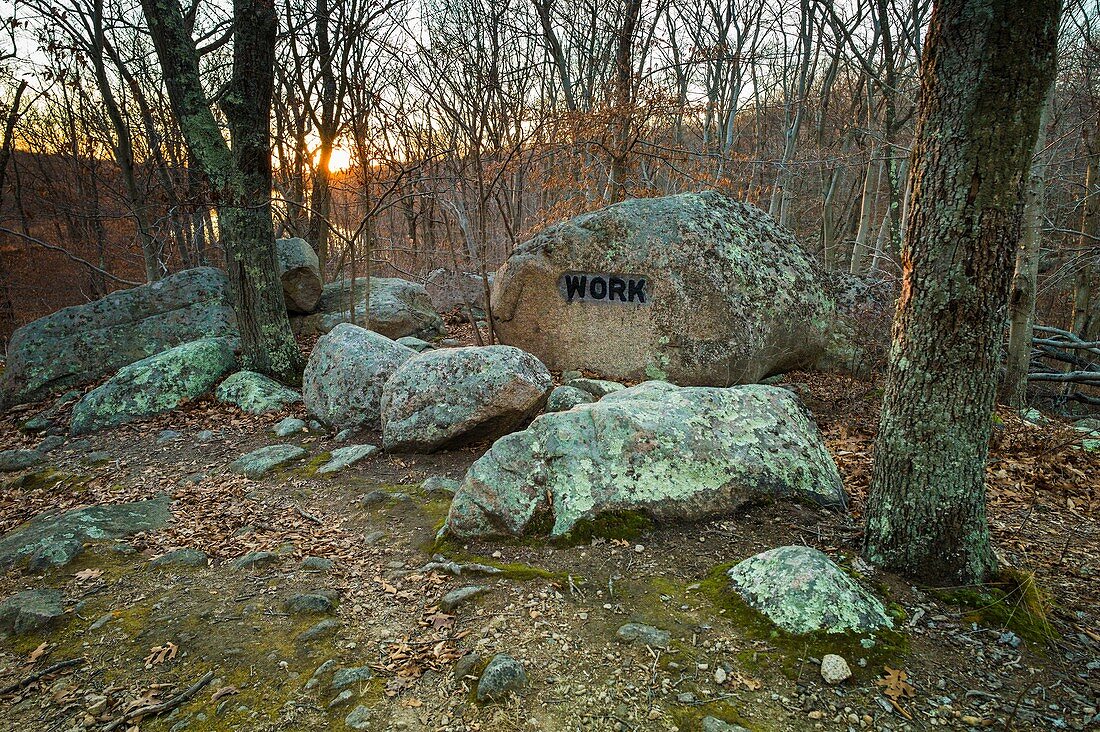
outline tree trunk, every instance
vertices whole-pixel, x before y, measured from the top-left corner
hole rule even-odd
[[[996,568],[985,511],[984,477],[1010,267],[1020,228],[1023,186],[1038,131],[1041,105],[1053,75],[1060,4],[1057,0],[1040,0],[1024,4],[1008,0],[943,0],[935,7],[922,62],[922,92],[910,176],[911,197],[902,252],[903,280],[896,318],[867,512],[865,555],[875,564],[925,581],[964,584],[985,581]]]
[[[1088,157],[1084,190],[1084,198],[1078,243],[1078,249],[1082,258],[1075,280],[1073,291],[1072,332],[1082,338],[1086,338],[1090,332],[1089,321],[1089,307],[1091,298],[1092,262],[1093,257],[1088,253],[1095,247],[1100,236],[1100,152],[1093,152],[1090,140],[1086,138],[1086,153]],[[1096,145],[1100,148],[1100,140]]]
[[[277,17],[272,0],[234,0],[234,42],[232,78],[222,104],[230,128],[231,146],[226,145],[200,82],[198,54],[186,26],[179,0],[141,0],[176,118],[190,153],[209,182],[218,207],[218,221],[235,303],[245,366],[292,384],[301,380],[301,354],[290,328],[277,269],[271,211],[270,113],[273,88]]]
[[[1026,399],[1027,375],[1030,367],[1043,210],[1045,178],[1040,156],[1046,144],[1046,133],[1053,101],[1053,83],[1048,91],[1041,118],[1039,132],[1033,154],[1024,207],[1022,233],[1016,251],[1014,272],[1009,297],[1009,334],[1006,357],[1006,370],[1002,386],[1001,401],[1017,409],[1023,408]]]

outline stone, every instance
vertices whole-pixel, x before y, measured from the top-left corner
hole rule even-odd
[[[123,367],[103,384],[85,395],[74,407],[70,434],[80,435],[168,412],[209,392],[219,380],[236,366],[233,341],[226,338],[205,338],[180,345]]]
[[[308,642],[334,636],[340,627],[340,622],[333,619],[326,619],[320,621],[298,635],[298,641],[303,642]]]
[[[215,398],[222,403],[234,405],[246,413],[258,415],[282,411],[290,405],[302,402],[302,397],[298,392],[262,374],[247,370],[234,373],[225,379],[215,390]]]
[[[319,335],[327,333],[340,324],[352,322],[351,305],[354,289],[355,314],[354,323],[363,325],[389,339],[412,336],[430,340],[446,334],[442,318],[432,307],[424,286],[398,278],[370,277],[369,319],[365,299],[366,278],[356,278],[353,286],[351,279],[325,284],[315,314],[290,318],[295,333],[302,335]]]
[[[1090,434],[1096,434],[1100,433],[1100,419],[1092,418],[1086,418],[1075,421],[1072,425],[1074,429]]]
[[[108,462],[113,458],[110,453],[106,451],[89,451],[82,456],[83,461],[91,465],[96,465]]]
[[[357,705],[345,718],[344,722],[347,727],[353,730],[370,730],[373,728],[372,715],[370,709],[362,705]]]
[[[434,348],[433,344],[418,338],[410,336],[406,336],[396,339],[396,342],[417,352],[421,353]]]
[[[335,441],[340,442],[345,442],[350,440],[355,434],[355,429],[344,429],[338,432],[335,436]]]
[[[308,452],[299,446],[286,444],[277,444],[263,447],[248,453],[240,457],[229,466],[230,471],[252,478],[258,478],[277,468],[307,456]]]
[[[324,425],[320,422],[312,418],[308,423],[308,427],[309,431],[314,432],[325,432],[326,430]]]
[[[280,279],[287,308],[291,313],[313,313],[321,298],[323,284],[317,255],[308,242],[298,237],[275,240],[276,255]]]
[[[303,394],[307,410],[323,422],[338,429],[357,428],[379,421],[383,386],[400,366],[415,356],[416,352],[399,344],[380,334],[349,324],[341,324],[319,338],[308,360],[303,377]]]
[[[17,635],[38,631],[58,621],[64,614],[62,603],[62,596],[59,591],[50,589],[33,589],[17,593],[0,602],[0,631]]]
[[[344,469],[380,452],[380,448],[374,445],[364,444],[360,445],[350,445],[332,450],[330,460],[324,464],[315,472],[319,475],[330,474]]]
[[[301,419],[293,417],[286,417],[275,424],[271,431],[276,437],[284,438],[305,431],[307,428],[306,422]]]
[[[373,679],[373,670],[368,666],[362,666],[360,667],[342,668],[334,672],[331,683],[332,690],[340,690],[352,685],[362,683]]]
[[[630,644],[637,644],[659,649],[668,649],[671,639],[670,632],[647,625],[636,623],[628,623],[621,626],[616,633],[616,637],[622,642]]]
[[[517,692],[528,685],[528,679],[524,668],[521,663],[509,655],[501,653],[492,658],[482,673],[477,686],[476,698],[479,703],[501,699],[511,693]]]
[[[422,490],[426,495],[453,496],[458,488],[459,482],[453,479],[441,476],[430,476],[422,485]]]
[[[567,411],[578,405],[594,402],[598,399],[584,390],[571,386],[559,386],[552,390],[547,400],[546,411],[551,412]]]
[[[825,654],[821,661],[820,671],[825,682],[831,685],[837,685],[851,677],[852,673],[845,659],[839,655],[833,654]]]
[[[239,557],[231,562],[232,567],[239,570],[250,569],[267,566],[277,561],[279,556],[275,553],[270,551],[251,551]]]
[[[195,434],[195,440],[200,443],[204,443],[209,442],[213,440],[215,436],[214,432],[210,430],[202,430]]]
[[[430,452],[475,441],[494,439],[524,426],[541,410],[552,387],[551,375],[537,359],[512,346],[484,346],[430,351],[406,362],[398,368],[384,386],[381,401],[382,435],[383,447],[388,451]]]
[[[13,472],[27,469],[38,465],[43,462],[43,457],[42,453],[36,450],[22,449],[14,449],[0,452],[0,472]]]
[[[313,556],[306,556],[300,564],[300,568],[304,570],[317,571],[328,571],[334,568],[334,562],[328,558]]]
[[[586,378],[577,378],[564,383],[567,386],[579,389],[598,399],[611,393],[625,389],[625,385],[614,381]]]
[[[202,267],[174,273],[157,282],[111,293],[103,298],[86,304],[65,308],[17,329],[8,343],[6,369],[0,377],[0,410],[12,405],[34,401],[55,391],[96,381],[128,365],[181,344],[203,338],[238,335],[229,284],[226,273],[214,268]]]
[[[190,548],[183,548],[168,552],[150,561],[148,566],[157,568],[164,567],[206,567],[210,561],[207,554],[201,550]]]
[[[182,434],[175,430],[166,429],[159,432],[156,439],[156,445],[162,445],[174,441],[180,438]]]
[[[758,611],[784,630],[793,634],[803,634],[815,632],[872,634],[881,629],[892,627],[892,622],[879,601],[844,572],[822,552],[807,546],[785,546],[766,551],[742,561],[728,571],[731,588],[752,608]]]
[[[336,695],[327,705],[328,709],[334,709],[349,703],[355,696],[355,692],[351,690],[343,690]]]
[[[168,496],[161,496],[153,499],[130,503],[95,505],[60,513],[48,512],[35,517],[0,538],[0,568],[22,565],[33,571],[66,565],[82,552],[86,542],[116,540],[138,533],[158,529],[165,525],[171,517]]]
[[[720,386],[754,382],[773,373],[812,365],[824,355],[836,305],[827,290],[820,265],[762,210],[712,191],[628,200],[552,225],[518,247],[497,272],[492,290],[494,325],[501,342],[518,346],[540,358],[550,369],[583,368],[619,381],[662,379],[685,385]]]
[[[450,613],[462,604],[488,591],[489,587],[481,585],[471,585],[454,589],[443,596],[439,603],[440,610],[446,613]]]
[[[291,596],[284,604],[284,609],[291,615],[311,614],[325,614],[334,612],[336,607],[335,593],[319,592],[312,592]]]
[[[425,288],[430,298],[432,306],[441,313],[449,313],[455,311],[465,320],[470,319],[466,308],[472,308],[476,317],[487,310],[486,285],[480,273],[468,272],[459,272],[440,268],[430,272],[425,283]],[[494,275],[490,273],[487,277],[490,289]]]
[[[840,475],[811,416],[794,393],[781,388],[756,385],[725,388],[678,387],[666,382],[648,382],[609,394],[598,402],[540,416],[525,430],[501,438],[471,466],[454,499],[441,534],[459,537],[522,535],[549,524],[551,537],[567,536],[579,522],[597,520],[603,513],[636,512],[655,522],[681,522],[730,515],[752,502],[785,498],[841,510],[846,504]]]
[[[481,666],[483,659],[476,651],[472,651],[465,654],[458,659],[455,664],[454,671],[455,678],[461,681],[466,678],[476,676],[479,666]]]
[[[701,728],[702,732],[749,732],[746,728],[736,724],[732,724],[709,715],[703,718],[701,722]]]
[[[37,452],[44,455],[63,446],[66,441],[65,437],[60,435],[49,435],[35,448]]]
[[[21,429],[28,432],[39,432],[51,429],[60,418],[61,413],[69,406],[75,403],[83,396],[83,392],[76,390],[70,390],[63,394],[48,407],[35,415],[21,425]]]

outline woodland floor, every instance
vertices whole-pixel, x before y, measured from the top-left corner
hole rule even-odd
[[[705,714],[738,722],[751,730],[980,728],[1009,729],[1095,729],[1100,683],[1100,454],[1081,451],[1078,433],[1059,424],[1034,427],[1009,414],[1000,417],[989,471],[990,517],[1002,563],[1034,578],[1038,593],[1012,586],[997,607],[953,606],[942,599],[957,588],[918,588],[856,560],[879,393],[875,384],[845,377],[799,373],[788,376],[818,419],[853,499],[851,518],[797,506],[758,507],[729,520],[651,530],[629,539],[596,539],[582,546],[558,547],[536,542],[490,542],[438,548],[433,537],[448,500],[421,493],[421,483],[431,475],[459,478],[486,446],[433,455],[381,455],[332,476],[312,476],[317,460],[254,482],[227,472],[227,465],[243,453],[272,442],[298,442],[315,457],[339,445],[326,434],[277,439],[268,430],[282,416],[249,417],[206,400],[150,422],[94,435],[92,449],[107,451],[110,461],[90,466],[62,448],[48,456],[56,472],[0,483],[0,533],[43,511],[171,494],[173,519],[165,529],[130,539],[125,547],[94,545],[68,567],[38,575],[15,571],[0,575],[0,598],[30,587],[58,587],[73,610],[68,621],[52,632],[0,642],[0,689],[61,660],[83,656],[87,662],[0,698],[0,730],[104,729],[134,699],[168,699],[212,670],[216,678],[171,714],[142,720],[141,730],[344,730],[344,717],[358,704],[370,708],[371,730],[698,730]],[[843,649],[855,677],[836,688],[822,682],[817,661],[828,647],[770,636],[766,629],[727,610],[715,590],[715,570],[767,548],[804,542],[854,569],[899,613],[901,636],[871,649]],[[484,658],[505,651],[526,665],[531,687],[504,704],[476,705],[468,685],[452,673],[456,659],[474,649]],[[308,644],[294,637],[319,619],[285,614],[284,599],[319,587],[340,593],[337,634]],[[371,665],[375,674],[346,705],[328,708],[334,695],[326,683],[304,688],[317,667],[331,658],[344,667]],[[614,632],[625,621],[642,621],[672,631],[674,644],[666,653],[618,643]],[[481,561],[507,570],[497,578],[459,577],[419,569],[440,550],[456,561]],[[150,568],[147,560],[181,546],[202,549],[213,560],[207,568]],[[444,592],[471,583],[490,585],[490,591],[447,615],[435,607]],[[0,447],[35,446],[16,427],[34,407],[0,416]],[[891,703],[882,680],[888,667],[905,671],[916,694]],[[228,561],[261,548],[280,553],[280,560],[259,570],[234,569]],[[1051,627],[1043,627],[1027,609],[1040,593],[1049,593]],[[366,508],[360,498],[374,489],[407,495]],[[307,555],[334,560],[331,571],[303,570],[299,564]],[[179,649],[174,658],[147,664],[151,651],[170,642]],[[107,696],[107,707],[89,715],[89,697]],[[183,437],[157,445],[163,429],[179,430]],[[200,444],[194,434],[213,429],[217,439]],[[362,434],[355,441],[379,444],[378,434]]]

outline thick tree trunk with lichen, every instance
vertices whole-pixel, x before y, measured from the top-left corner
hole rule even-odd
[[[1017,3],[1012,0],[942,0],[935,8],[922,62],[922,93],[910,177],[911,193],[902,252],[903,282],[896,318],[867,513],[865,554],[873,563],[904,574],[935,582],[969,583],[985,581],[995,568],[985,510],[984,477],[1009,277],[1021,220],[1023,186],[1037,133],[1043,99],[1053,74],[1060,3],[1056,0]]]
[[[231,145],[227,145],[211,110],[200,80],[198,55],[178,0],[141,0],[144,14],[148,23],[174,112],[192,158],[197,162],[216,197],[223,249],[234,295],[245,366],[292,384],[301,379],[301,355],[289,325],[277,266],[271,210],[270,112],[273,89],[277,17],[272,0],[234,0],[234,53],[232,77],[222,105],[229,124]]]

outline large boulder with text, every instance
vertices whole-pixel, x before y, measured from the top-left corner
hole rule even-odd
[[[500,340],[530,352],[552,369],[588,369],[618,380],[662,379],[685,385],[725,386],[753,382],[774,373],[814,364],[826,347],[834,306],[815,260],[798,245],[793,236],[756,207],[710,191],[620,202],[551,226],[519,246],[495,275],[492,291],[493,318]]]
[[[841,479],[814,420],[792,391],[760,384],[726,388],[685,387],[654,381],[607,394],[597,402],[541,416],[525,430],[502,437],[469,469],[454,498],[442,533],[460,537],[519,535],[548,532],[553,538],[570,534],[579,524],[626,512],[641,514],[656,522],[691,521],[732,514],[752,502],[787,499],[838,509],[847,505]]]
[[[38,400],[58,390],[91,382],[113,373],[122,367],[184,343],[207,337],[236,336],[237,328],[227,275],[217,268],[200,267],[179,272],[154,283],[115,292],[89,303],[65,308],[17,329],[9,342],[5,369],[0,379],[0,407]]]
[[[513,346],[496,346],[453,348],[430,351],[406,362],[390,377],[383,390],[381,409],[383,446],[386,450],[428,452],[480,440],[492,440],[525,426],[542,408],[553,385],[550,373],[539,360]]]
[[[346,323],[335,325],[331,331],[319,338],[307,362],[303,376],[303,399],[309,413],[326,424],[339,429],[356,428],[375,423],[379,420],[383,386],[395,371],[408,360],[417,355],[415,351],[373,331]]]

